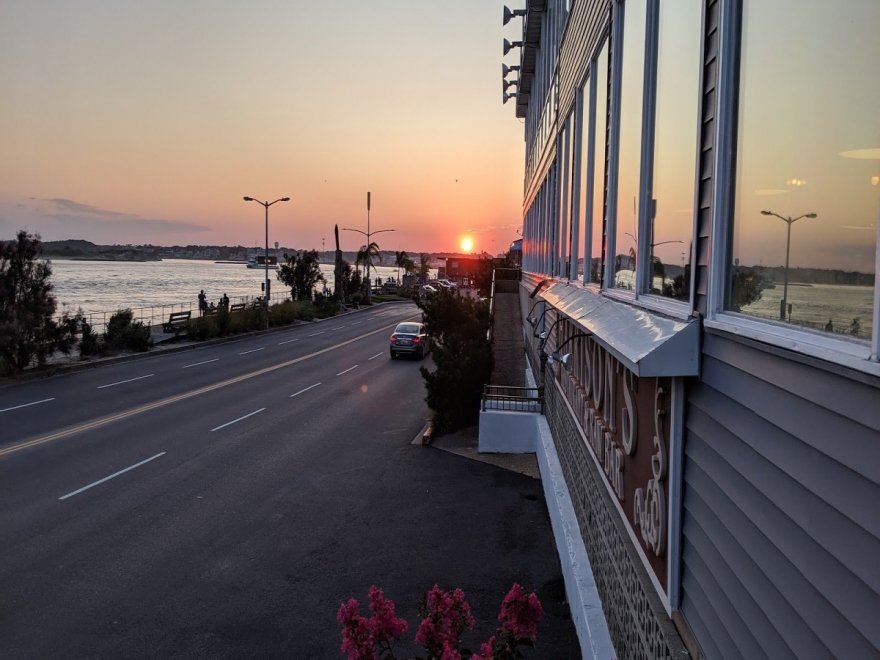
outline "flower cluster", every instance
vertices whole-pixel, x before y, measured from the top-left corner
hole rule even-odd
[[[535,592],[527,594],[519,584],[514,583],[502,603],[498,619],[501,624],[496,633],[481,645],[478,654],[461,648],[461,636],[467,630],[473,629],[475,621],[461,588],[447,593],[436,584],[427,594],[419,612],[422,618],[414,640],[426,650],[428,660],[504,660],[523,657],[517,648],[521,646],[532,646],[537,639],[537,626],[543,615],[543,608]],[[407,622],[395,616],[394,602],[386,598],[382,590],[373,585],[369,591],[369,618],[360,614],[358,601],[353,598],[342,604],[337,613],[337,619],[342,627],[342,651],[347,654],[349,660],[394,660],[392,643],[402,638],[407,630]]]
[[[342,626],[342,643],[341,650],[348,655],[349,660],[374,660],[378,657],[394,658],[390,643],[399,640],[407,630],[408,626],[406,621],[395,616],[395,603],[385,597],[382,589],[372,585],[368,594],[370,602],[368,607],[373,616],[368,618],[360,614],[359,602],[353,598],[342,604],[337,613],[337,620]]]

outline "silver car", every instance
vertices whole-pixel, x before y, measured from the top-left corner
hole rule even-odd
[[[414,355],[421,360],[429,351],[431,342],[430,338],[426,333],[424,324],[419,322],[402,322],[396,326],[390,338],[390,355],[392,360],[400,355]]]

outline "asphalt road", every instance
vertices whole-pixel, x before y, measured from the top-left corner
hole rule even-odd
[[[388,337],[395,322],[419,316],[414,305],[383,305],[341,317],[188,351],[164,354],[0,389],[0,658],[341,657],[335,611],[351,595],[363,600],[370,584],[382,585],[414,629],[419,597],[435,583],[464,589],[482,626],[474,634],[474,646],[493,631],[499,602],[513,580],[538,591],[548,610],[534,657],[578,657],[573,629],[563,606],[558,565],[539,481],[412,443],[427,418],[418,360],[389,360]]]

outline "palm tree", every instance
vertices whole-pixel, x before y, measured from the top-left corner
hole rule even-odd
[[[366,270],[366,277],[370,278],[370,271],[374,268],[373,264],[374,260],[381,264],[381,256],[378,244],[372,241],[369,245],[361,246],[357,254],[357,258],[359,263],[363,264]]]
[[[397,276],[398,281],[400,281],[400,269],[403,268],[406,273],[406,265],[409,260],[408,254],[404,251],[395,251],[395,261],[397,269],[398,269]]]
[[[423,280],[427,280],[428,275],[429,271],[431,258],[429,254],[425,253],[420,253],[419,258],[419,274]]]

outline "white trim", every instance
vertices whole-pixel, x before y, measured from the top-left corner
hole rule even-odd
[[[668,525],[667,538],[667,579],[668,593],[667,614],[671,615],[673,610],[680,609],[681,586],[682,546],[681,540],[683,504],[684,428],[684,413],[686,398],[686,389],[684,379],[673,377],[670,405],[669,471],[667,513]]]
[[[880,376],[880,363],[871,360],[871,348],[867,342],[847,339],[792,328],[777,321],[758,319],[730,312],[716,314],[715,319],[705,319],[704,327],[726,332],[751,339],[821,360],[840,365],[874,376]]]
[[[690,301],[685,301],[653,294],[641,294],[632,303],[647,310],[683,320],[689,319],[692,314],[692,307]]]

